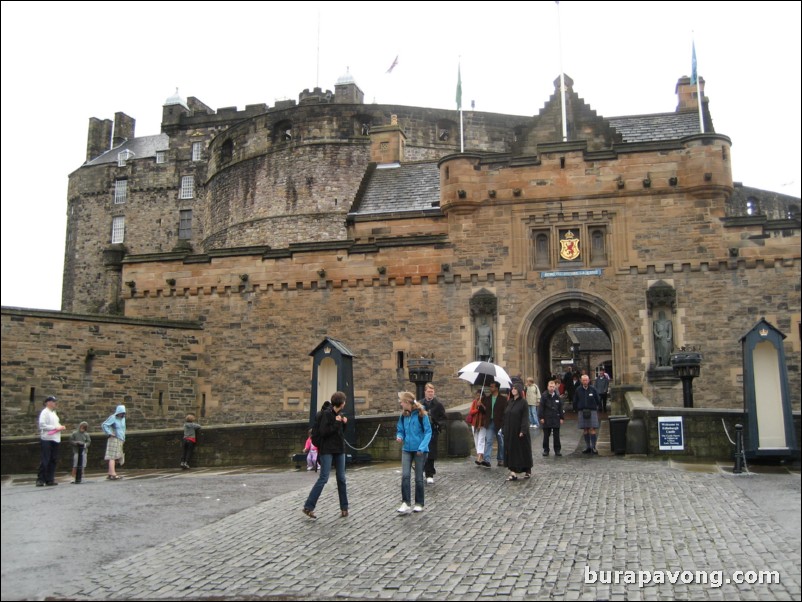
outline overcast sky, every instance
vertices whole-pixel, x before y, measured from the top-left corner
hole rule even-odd
[[[163,102],[178,89],[182,97],[195,96],[214,109],[294,98],[307,87],[333,90],[336,79],[350,70],[368,102],[454,109],[458,65],[461,61],[464,109],[474,101],[476,110],[521,115],[536,115],[554,90],[553,82],[559,75],[558,9],[555,2],[325,2],[206,2],[199,5],[173,2],[10,2],[2,1],[2,305],[59,310],[65,236],[68,175],[85,161],[88,118],[112,119],[118,110],[136,119],[136,136],[159,134]],[[574,80],[574,89],[598,114],[607,117],[675,111],[677,78],[691,73],[691,41],[695,37],[699,75],[704,78],[715,130],[732,138],[733,178],[747,185],[800,197],[800,112],[800,2],[564,2],[560,4],[563,68]],[[398,65],[386,74],[397,55]]]

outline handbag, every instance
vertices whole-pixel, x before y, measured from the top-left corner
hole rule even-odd
[[[582,415],[584,419],[591,419],[592,415],[592,410],[590,409],[583,409],[582,411]]]
[[[468,425],[473,426],[474,422],[475,415],[470,413],[466,416],[465,420]]]

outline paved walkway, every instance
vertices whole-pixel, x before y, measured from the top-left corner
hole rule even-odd
[[[698,465],[606,455],[582,456],[577,436],[575,449],[564,448],[562,458],[540,456],[537,435],[533,479],[506,483],[503,468],[478,469],[471,459],[440,462],[436,483],[426,487],[426,511],[401,517],[395,511],[400,502],[398,466],[386,465],[348,470],[350,517],[340,518],[334,479],[329,482],[318,505],[316,522],[300,513],[314,478],[310,473],[298,488],[193,529],[193,517],[186,516],[186,530],[155,545],[132,550],[125,545],[103,566],[63,579],[44,595],[59,599],[96,600],[370,599],[417,600],[547,599],[560,600],[798,600],[800,596],[800,472],[778,471],[783,474],[730,475],[731,466]],[[738,584],[739,572],[777,571],[780,584]],[[90,485],[93,489],[137,496],[137,477],[118,482]],[[221,481],[211,473],[174,472],[161,486],[209,480]],[[707,584],[692,579],[698,571],[709,571]],[[68,485],[58,494],[74,496],[79,487]],[[570,423],[564,427],[564,443],[576,428]],[[181,498],[165,497],[165,504],[180,505]],[[246,473],[237,475],[238,482],[249,479]],[[4,502],[3,524],[9,519]]]

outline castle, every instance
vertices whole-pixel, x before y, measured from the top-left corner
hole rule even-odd
[[[670,349],[697,348],[704,357],[695,395],[697,406],[736,408],[743,404],[739,339],[763,316],[785,334],[791,397],[800,409],[800,200],[732,182],[730,139],[714,130],[708,103],[686,76],[678,79],[676,112],[618,117],[600,117],[565,78],[565,123],[559,86],[534,117],[464,111],[462,130],[458,111],[364,103],[363,91],[348,74],[331,91],[304,90],[298,100],[213,110],[195,98],[169,97],[163,106],[161,134],[137,138],[134,119],[120,112],[111,120],[90,119],[86,162],[70,175],[62,312],[3,311],[3,435],[27,433],[33,398],[49,392],[74,401],[61,408],[106,416],[112,400],[124,401],[139,428],[159,428],[192,410],[209,423],[306,418],[310,400],[310,351],[326,336],[343,341],[353,353],[356,411],[363,414],[396,410],[395,391],[411,387],[406,372],[409,358],[434,357],[437,392],[451,406],[471,398],[455,371],[478,356],[477,329],[490,327],[493,360],[513,374],[533,375],[542,385],[554,370],[553,340],[569,324],[593,325],[609,338],[614,391],[639,390],[657,406],[682,406],[682,387],[655,347],[655,322],[667,319],[671,328]]]

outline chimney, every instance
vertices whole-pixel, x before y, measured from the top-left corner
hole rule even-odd
[[[92,117],[89,122],[86,157],[86,161],[90,161],[104,152],[110,149],[110,147],[113,123],[110,119],[102,120]]]
[[[677,112],[689,111],[693,110],[698,111],[699,106],[698,101],[696,84],[691,84],[691,78],[687,76],[681,76],[678,81],[675,88],[678,100]],[[699,77],[699,89],[701,92],[703,103],[704,101],[704,86],[705,82],[704,78]]]
[[[404,157],[404,149],[406,137],[403,131],[398,124],[397,115],[391,115],[391,125],[373,126],[370,131],[371,149],[371,161],[378,164],[399,163],[403,161]]]
[[[120,145],[127,140],[134,138],[135,126],[135,119],[132,118],[121,112],[115,113],[113,136],[112,143],[112,149]]]

